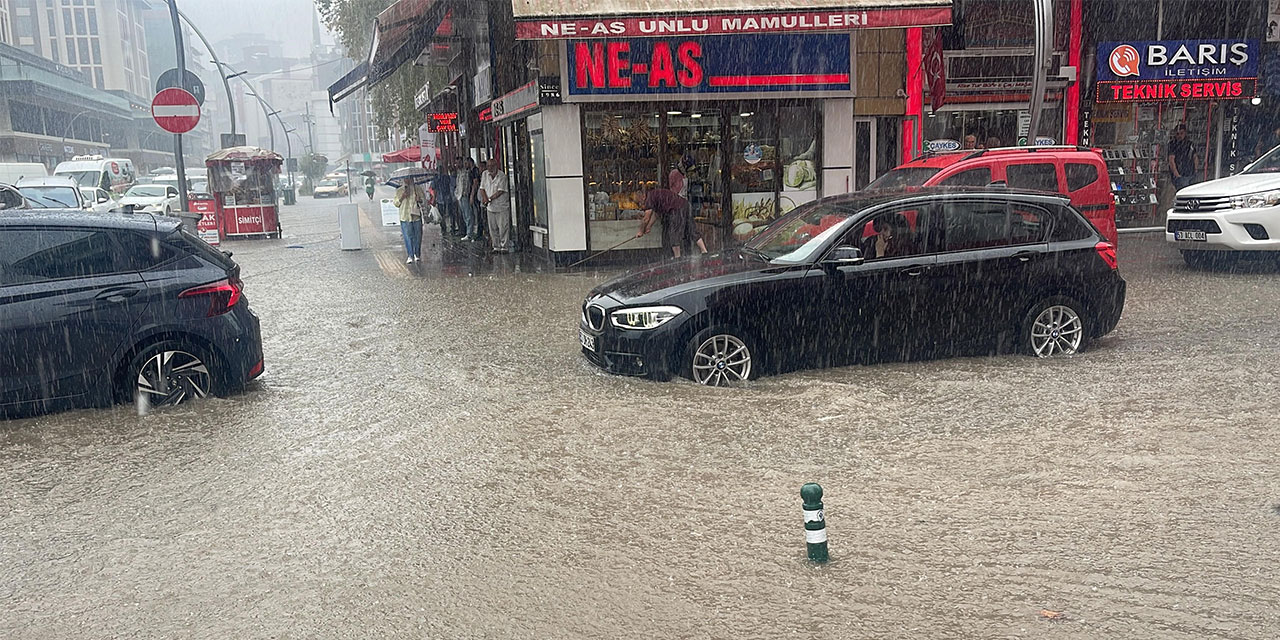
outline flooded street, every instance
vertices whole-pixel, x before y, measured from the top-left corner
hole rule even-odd
[[[1232,272],[1189,271],[1160,234],[1122,236],[1119,257],[1130,290],[1120,327],[1077,358],[1043,361],[1015,355],[851,367],[768,377],[738,389],[706,389],[683,380],[661,383],[605,375],[581,357],[575,335],[583,295],[614,272],[548,273],[514,257],[459,251],[441,260],[438,227],[428,227],[422,267],[405,266],[398,230],[363,216],[364,251],[338,251],[334,205],[306,199],[284,211],[284,239],[231,243],[253,308],[262,318],[267,373],[244,394],[139,416],[130,406],[0,422],[0,638],[655,638],[1050,637],[1274,638],[1279,635],[1280,479],[1274,433],[1280,421],[1280,270],[1271,262]],[[799,487],[807,481],[823,484],[832,562],[818,568],[805,562]]]

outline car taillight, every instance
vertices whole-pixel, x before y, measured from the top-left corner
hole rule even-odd
[[[1115,247],[1111,242],[1099,242],[1095,245],[1095,249],[1099,255],[1103,260],[1112,270],[1116,270],[1118,266]]]
[[[210,307],[206,317],[212,317],[223,314],[229,311],[239,302],[244,284],[237,278],[233,277],[224,280],[186,290],[179,294],[179,298],[186,298],[206,296],[210,299]]]

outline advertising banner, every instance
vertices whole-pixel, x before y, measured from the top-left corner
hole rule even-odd
[[[1104,42],[1097,46],[1097,98],[1099,102],[1207,99],[1240,99],[1256,95],[1259,64],[1259,46],[1256,40],[1235,39],[1231,40],[1203,40]]]
[[[850,34],[797,34],[778,35],[572,40],[565,43],[567,101],[583,101],[595,96],[619,97],[676,94],[704,94],[817,93],[851,95],[854,87],[851,42]]]

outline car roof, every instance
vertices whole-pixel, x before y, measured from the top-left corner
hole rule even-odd
[[[948,187],[911,187],[904,189],[863,191],[824,198],[817,202],[860,210],[889,203],[908,202],[916,200],[929,201],[940,197],[969,196],[995,197],[1005,199],[1053,204],[1069,204],[1070,198],[1057,192],[1039,191],[1001,187],[975,187],[952,186]]]
[[[17,187],[38,186],[48,186],[69,187],[78,188],[79,184],[74,179],[64,176],[38,176],[34,177],[23,177],[13,185]]]
[[[963,150],[935,152],[928,152],[903,164],[899,168],[917,167],[934,168],[944,168],[963,161],[978,158],[999,158],[1004,159],[1017,156],[1028,156],[1032,154],[1040,154],[1052,157],[1073,157],[1088,156],[1101,159],[1100,150],[1085,147],[1061,146],[1015,147],[1007,147],[991,149]]]
[[[85,227],[167,232],[175,230],[180,226],[182,220],[143,213],[97,213],[78,210],[58,209],[24,209],[0,213],[0,228],[33,225],[70,228]]]

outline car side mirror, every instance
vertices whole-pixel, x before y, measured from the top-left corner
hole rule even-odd
[[[99,204],[101,204],[109,202],[111,198],[104,193],[98,195],[97,202]]]
[[[864,262],[865,258],[860,248],[848,246],[840,246],[832,250],[822,262],[822,267],[830,272],[842,267],[858,265]]]

